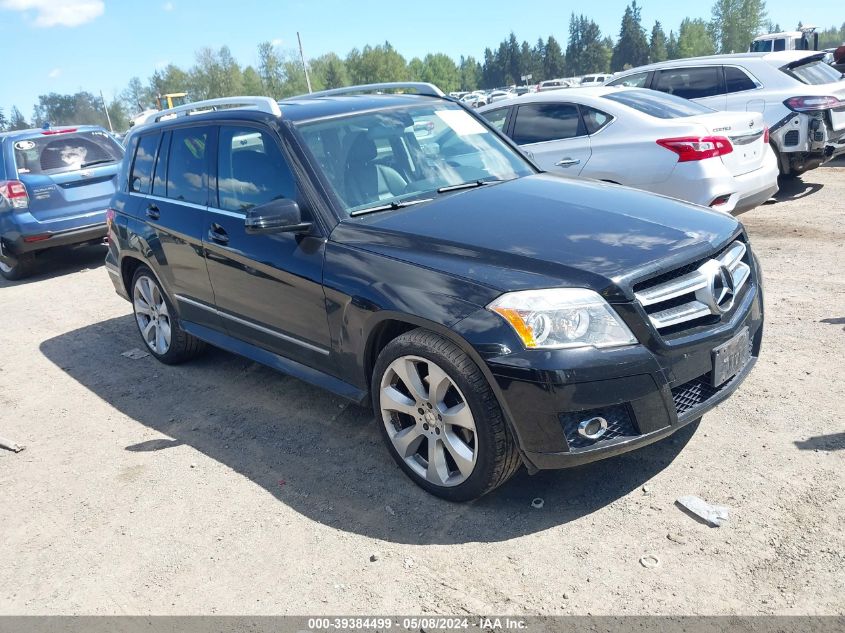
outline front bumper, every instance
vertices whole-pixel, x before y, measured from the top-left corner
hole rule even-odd
[[[699,418],[731,395],[750,373],[760,353],[763,330],[763,301],[761,288],[754,284],[728,322],[695,336],[664,341],[643,325],[637,336],[642,344],[618,349],[532,350],[486,357],[486,365],[493,377],[492,386],[515,433],[525,461],[530,469],[551,469],[571,467],[624,453],[660,440]],[[713,367],[712,350],[748,327],[751,350],[750,360],[727,382],[714,389],[708,380]],[[609,421],[609,433],[593,443],[577,434],[577,422],[600,415]],[[635,319],[636,307],[629,306],[631,320]]]

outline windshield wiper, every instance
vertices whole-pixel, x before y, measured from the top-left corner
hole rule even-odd
[[[422,203],[432,201],[432,198],[428,198],[424,199],[418,199],[402,201],[394,201],[386,204],[360,209],[350,212],[350,216],[356,216],[383,211],[396,210]]]
[[[466,189],[475,188],[494,183],[503,182],[501,179],[487,180],[479,180],[471,181],[459,184],[442,187],[437,189],[437,193],[444,193]]]
[[[83,163],[80,166],[80,168],[85,168],[100,164],[116,162],[114,159],[98,159],[100,160],[95,160]]]

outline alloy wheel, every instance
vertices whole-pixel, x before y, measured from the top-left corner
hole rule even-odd
[[[163,295],[157,284],[147,276],[140,276],[136,281],[133,291],[133,306],[136,318],[142,337],[149,348],[158,355],[165,355],[171,346],[171,322],[168,307]]]
[[[380,406],[382,419],[393,446],[399,455],[414,472],[434,485],[448,487],[459,485],[468,479],[474,470],[478,455],[478,445],[474,417],[466,398],[453,380],[440,366],[430,360],[415,356],[401,356],[392,362],[382,376],[380,388]]]

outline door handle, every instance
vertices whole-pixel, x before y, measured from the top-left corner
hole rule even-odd
[[[582,162],[578,159],[574,159],[567,157],[555,163],[555,166],[566,168],[578,165]]]
[[[208,233],[208,238],[209,240],[219,244],[224,245],[228,244],[229,240],[229,237],[224,228],[216,223],[211,225],[211,227]]]
[[[160,211],[156,204],[149,204],[146,210],[146,215],[151,219],[156,220],[160,218]]]

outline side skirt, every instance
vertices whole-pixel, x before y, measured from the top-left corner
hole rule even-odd
[[[187,321],[180,321],[182,328],[192,335],[212,345],[262,364],[282,373],[290,375],[303,381],[326,390],[354,402],[359,405],[365,405],[369,400],[368,393],[350,384],[332,376],[248,343],[233,338],[216,330]]]

